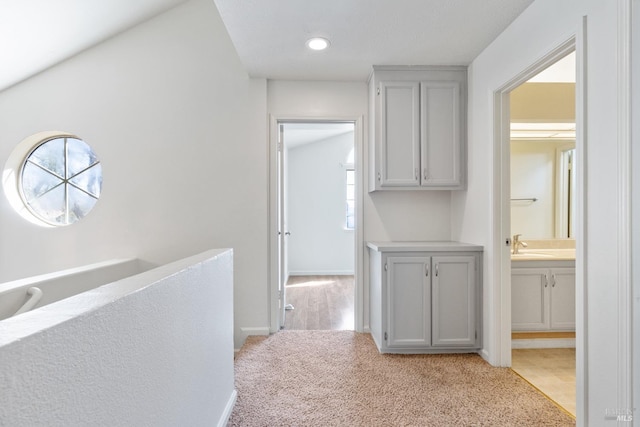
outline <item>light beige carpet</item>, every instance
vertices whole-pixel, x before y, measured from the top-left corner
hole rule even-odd
[[[477,355],[380,355],[369,335],[347,331],[283,331],[268,337],[249,337],[235,360],[236,384],[238,399],[229,422],[230,426],[509,426],[572,426],[575,421],[539,392],[507,368],[493,368]]]

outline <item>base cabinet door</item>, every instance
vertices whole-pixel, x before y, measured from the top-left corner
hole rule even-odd
[[[551,276],[550,280],[551,284],[550,309],[550,327],[554,330],[575,330],[575,268],[555,268],[550,271]]]
[[[476,260],[474,256],[433,256],[432,261],[432,345],[449,347],[464,346],[474,346],[477,337],[475,310],[476,299],[475,294],[476,283],[475,285]]]
[[[575,331],[575,267],[533,267],[531,268],[512,268],[511,282],[512,290],[512,331]]]
[[[430,262],[430,257],[419,257],[388,257],[386,265],[388,278],[387,283],[388,288],[387,346],[393,348],[414,347],[427,347],[431,345],[431,330],[430,312],[431,300],[429,276]]]
[[[548,305],[548,294],[546,291],[547,285],[547,268],[518,268],[512,270],[512,278],[511,282],[512,290],[512,331],[537,331],[549,329],[548,317],[546,312]]]

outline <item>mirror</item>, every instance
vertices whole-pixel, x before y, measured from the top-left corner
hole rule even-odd
[[[574,237],[575,175],[575,140],[531,139],[522,140],[512,139],[511,146],[511,223],[512,234],[521,234],[530,239],[565,239]]]

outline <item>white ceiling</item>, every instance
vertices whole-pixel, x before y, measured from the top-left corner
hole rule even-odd
[[[553,82],[554,83],[576,83],[576,55],[574,51],[531,78],[528,82],[545,83]]]
[[[366,80],[372,65],[468,64],[534,0],[280,0],[214,0],[241,59],[250,75],[275,79]],[[0,91],[133,26],[186,1],[185,0],[1,0],[0,8]],[[332,45],[325,52],[308,51],[304,42],[310,37],[319,35],[329,38]]]
[[[88,48],[118,33],[134,26],[187,0],[7,0],[1,0],[0,5],[0,91]]]
[[[534,0],[321,0],[315,1],[287,0],[214,0],[242,61],[251,76],[275,79],[332,80],[366,80],[373,65],[467,65],[509,25]],[[318,52],[307,50],[305,43],[311,36],[322,36],[330,39],[331,45],[326,51]]]

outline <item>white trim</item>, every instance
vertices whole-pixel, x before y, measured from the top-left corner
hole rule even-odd
[[[587,62],[587,37],[588,23],[587,16],[583,16],[580,31],[576,38],[576,203],[575,231],[576,239],[576,386],[576,419],[585,426],[588,419],[588,316],[588,295],[587,250],[588,235],[587,230],[587,219],[588,181],[586,172],[588,140],[587,125],[588,121],[587,96],[588,71]]]
[[[632,121],[632,165],[631,176],[632,180],[631,219],[632,253],[632,283],[634,288],[630,291],[634,294],[634,305],[632,309],[632,325],[640,325],[640,279],[640,233],[640,174],[638,170],[640,166],[640,121]],[[632,117],[637,117],[640,112],[640,0],[633,0],[632,6],[631,43],[632,50],[631,79],[632,99],[631,111]],[[633,364],[631,368],[633,376],[632,382],[634,388],[632,392],[634,402],[632,407],[640,411],[640,327],[632,327],[633,331],[632,341],[633,345],[631,352]],[[639,416],[638,411],[634,415]]]
[[[363,184],[364,158],[364,145],[363,136],[364,116],[307,116],[279,114],[280,115],[270,115],[269,144],[269,161],[268,220],[269,224],[268,245],[269,309],[269,317],[270,331],[275,332],[280,329],[278,287],[278,235],[277,212],[277,165],[278,123],[283,122],[354,122],[354,167],[356,171],[356,223],[354,244],[355,268],[354,276],[355,284],[354,306],[355,328],[356,332],[364,332],[364,285],[363,252],[365,248],[363,238],[363,225],[364,193]]]
[[[334,276],[332,275],[339,276],[347,276],[354,275],[354,271],[343,271],[333,270],[321,271],[318,270],[314,271],[290,271],[288,276]]]
[[[512,340],[512,349],[526,349],[549,348],[575,348],[576,344],[576,340],[573,338],[551,338],[547,339],[516,339]]]
[[[227,425],[231,415],[237,399],[237,394],[238,396],[237,390],[234,389],[231,394],[228,400],[224,410],[217,424],[218,427],[223,427]]]
[[[632,408],[632,363],[631,346],[632,304],[631,281],[631,203],[631,87],[631,0],[617,0],[617,24],[618,29],[617,40],[617,77],[618,121],[617,125],[618,141],[618,177],[617,181],[618,195],[618,282],[618,368],[617,373],[618,391],[617,402],[618,408]]]

